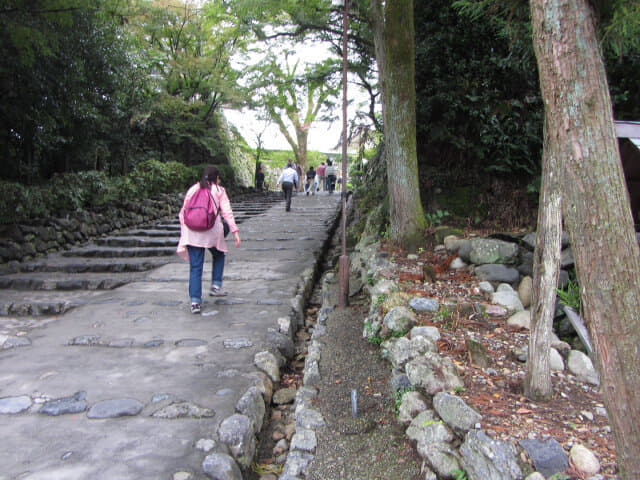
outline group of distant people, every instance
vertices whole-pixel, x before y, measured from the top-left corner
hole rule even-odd
[[[285,196],[286,211],[290,211],[291,201],[292,195],[294,190],[301,191],[305,191],[307,195],[312,195],[321,190],[325,190],[332,194],[338,181],[336,168],[333,166],[333,162],[328,158],[326,163],[322,162],[315,171],[312,165],[305,175],[304,187],[301,182],[302,176],[302,170],[300,166],[295,164],[290,158],[288,162],[276,184],[276,188],[281,185]]]

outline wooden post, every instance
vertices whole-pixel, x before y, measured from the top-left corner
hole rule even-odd
[[[339,260],[339,307],[344,308],[348,305],[349,289],[349,258],[346,252],[346,218],[347,214],[346,207],[347,188],[346,190],[347,176],[347,48],[348,44],[347,39],[348,32],[347,28],[348,24],[348,0],[344,0],[343,27],[343,50],[342,93],[342,113],[343,117],[342,134],[342,171],[341,194],[342,211],[341,218],[342,240],[341,238],[342,250]]]

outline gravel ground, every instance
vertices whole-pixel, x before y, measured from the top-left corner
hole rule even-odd
[[[420,471],[420,460],[404,433],[404,428],[396,422],[394,410],[394,399],[388,384],[390,368],[379,356],[379,349],[362,338],[362,321],[367,312],[366,298],[354,298],[350,307],[332,312],[327,322],[328,335],[324,337],[320,364],[321,382],[315,407],[324,415],[326,426],[316,431],[318,444],[314,460],[309,468],[307,480],[331,480],[335,479],[364,480],[408,480],[418,478]],[[356,389],[358,400],[358,415],[355,419],[352,414],[351,391]]]

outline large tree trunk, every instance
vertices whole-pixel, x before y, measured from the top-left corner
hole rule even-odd
[[[585,318],[594,344],[594,352],[603,385],[604,398],[615,439],[620,479],[633,480],[640,478],[640,398],[637,392],[640,387],[640,364],[637,359],[640,340],[640,258],[617,144],[607,81],[597,39],[593,12],[587,0],[530,0],[531,5],[535,47],[544,102],[549,145],[557,155],[562,168],[563,214],[572,245]]]
[[[426,222],[420,200],[416,146],[415,107],[413,0],[395,0],[386,3],[384,37],[385,75],[384,79],[386,104],[385,119],[385,138],[389,193],[391,239],[411,251],[416,250],[420,243]]]
[[[555,311],[556,290],[558,282],[562,231],[561,196],[558,179],[558,161],[553,149],[545,143],[543,158],[542,180],[538,214],[538,224],[534,256],[533,279],[533,295],[531,313],[531,325],[529,341],[529,348],[524,385],[524,394],[533,400],[549,399],[553,392],[550,373],[550,342]],[[545,126],[545,140],[549,131]]]

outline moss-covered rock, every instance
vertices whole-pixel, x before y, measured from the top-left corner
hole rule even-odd
[[[382,304],[381,306],[383,315],[385,315],[391,310],[396,307],[408,307],[411,297],[409,294],[402,292],[391,292]]]
[[[460,237],[464,236],[464,232],[457,228],[456,228],[443,225],[436,227],[434,235],[435,236],[435,240],[437,244],[442,244],[447,236],[454,235]]]

